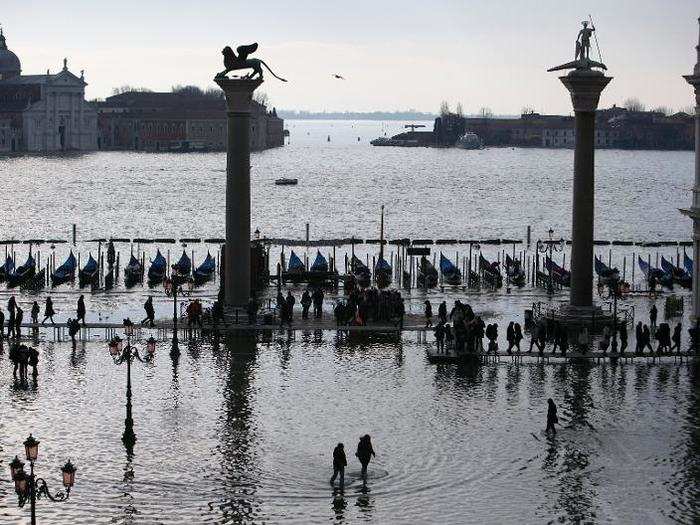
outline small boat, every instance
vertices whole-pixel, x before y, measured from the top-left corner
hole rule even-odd
[[[158,248],[155,258],[151,262],[148,272],[148,282],[151,284],[157,284],[161,282],[164,278],[166,273],[167,267],[167,262]]]
[[[77,265],[76,259],[71,250],[69,255],[65,262],[58,267],[50,276],[52,286],[57,286],[70,280],[74,279]]]
[[[360,259],[353,255],[351,259],[351,272],[357,282],[358,286],[368,288],[371,284],[371,271]]]
[[[678,284],[682,287],[688,289],[692,288],[692,276],[686,272],[685,269],[675,266],[672,262],[668,261],[664,256],[661,256],[661,267],[664,273],[670,274],[674,282]]]
[[[136,283],[141,281],[143,274],[143,268],[141,264],[137,258],[132,253],[129,262],[124,269],[124,280],[127,287],[133,286]]]
[[[525,272],[522,268],[520,261],[517,259],[512,258],[506,254],[506,258],[505,262],[506,266],[506,273],[511,283],[516,286],[521,287],[525,285],[526,280],[526,276]]]
[[[89,253],[89,258],[84,267],[79,270],[79,286],[82,287],[88,284],[92,284],[97,282],[98,276],[98,265],[96,260]]]
[[[461,284],[462,279],[462,275],[460,270],[447,258],[441,253],[440,256],[440,270],[442,274],[444,282],[449,285],[457,285]]]
[[[652,281],[670,289],[673,289],[673,279],[672,275],[658,268],[651,267],[648,262],[643,260],[640,255],[638,258],[638,264],[646,279],[649,285],[651,285]]]
[[[455,147],[470,150],[479,149],[483,148],[483,144],[481,140],[478,135],[472,132],[466,132],[465,134],[459,137],[455,144]]]
[[[434,266],[425,256],[422,256],[418,265],[417,278],[417,286],[420,288],[434,288],[438,283],[439,278],[437,269]]]
[[[172,266],[173,274],[172,276],[176,283],[180,284],[186,281],[190,276],[192,268],[191,259],[183,248],[183,252],[177,263]]]
[[[290,273],[301,274],[305,271],[305,266],[303,262],[296,254],[292,249],[287,268],[286,272]]]
[[[694,266],[693,265],[693,260],[688,257],[684,252],[684,267],[687,273],[692,277],[693,273]]]
[[[310,268],[311,273],[312,272],[327,273],[329,270],[329,266],[327,261],[325,257],[318,250],[316,257],[313,263]]]
[[[378,288],[386,288],[391,283],[392,279],[392,268],[390,264],[381,256],[380,256],[376,263],[375,268],[375,282]]]
[[[216,265],[215,260],[208,251],[206,258],[194,271],[193,276],[195,284],[201,284],[211,279],[215,273]]]
[[[594,267],[595,271],[599,278],[599,282],[602,284],[610,284],[614,280],[619,280],[619,270],[616,268],[611,268],[606,265],[596,256],[594,258]]]
[[[502,287],[503,278],[499,269],[499,262],[490,263],[481,253],[479,259],[479,269],[483,277],[483,280],[486,285],[498,288]]]
[[[13,273],[15,267],[14,262],[12,258],[8,256],[4,264],[0,268],[0,282],[7,280],[8,276]]]
[[[16,268],[15,271],[8,275],[7,282],[8,287],[11,288],[19,286],[33,277],[36,272],[36,263],[33,257],[30,253],[26,262],[22,265]]]
[[[571,275],[569,271],[566,270],[559,266],[547,256],[545,259],[545,268],[549,271],[551,266],[552,280],[561,286],[566,287],[570,286],[570,279]]]
[[[275,185],[297,185],[298,183],[298,179],[294,178],[281,178],[275,180]]]

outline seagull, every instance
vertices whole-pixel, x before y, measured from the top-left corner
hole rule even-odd
[[[336,79],[339,79],[344,80],[346,79],[342,76],[338,74],[333,74],[332,76]]]

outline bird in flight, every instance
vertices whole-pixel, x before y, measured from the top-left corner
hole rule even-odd
[[[345,80],[346,79],[342,76],[338,74],[333,74],[333,77],[337,79]]]

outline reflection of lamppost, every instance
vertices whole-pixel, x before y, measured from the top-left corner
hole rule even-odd
[[[122,350],[122,339],[116,335],[108,344],[110,354],[113,359],[115,364],[120,365],[127,362],[126,410],[125,429],[122,438],[123,442],[128,446],[136,442],[136,436],[133,429],[132,406],[131,400],[132,396],[131,387],[131,363],[135,358],[144,363],[149,362],[153,359],[156,345],[156,340],[152,337],[147,340],[147,353],[145,358],[141,358],[137,348],[130,345],[131,330],[127,329],[127,346]]]
[[[30,471],[28,475],[24,470],[24,463],[16,456],[10,464],[11,476],[15,484],[15,490],[19,499],[19,507],[23,508],[29,500],[31,513],[31,524],[36,525],[36,500],[45,497],[51,501],[58,502],[67,500],[74,482],[76,469],[69,460],[61,469],[65,492],[59,491],[52,495],[44,479],[35,477],[34,470],[34,464],[38,456],[38,449],[39,443],[31,434],[24,443],[26,458],[30,463]]]
[[[544,241],[538,240],[536,246],[537,251],[541,253],[548,253],[549,265],[548,263],[549,275],[549,282],[547,291],[549,295],[552,295],[554,290],[553,285],[553,257],[552,259],[553,252],[561,252],[564,247],[564,243],[563,239],[555,240],[553,238],[554,230],[550,228],[548,232],[549,239]]]
[[[476,250],[480,250],[480,245],[477,243],[470,242],[469,245],[469,265],[467,277],[467,286],[471,288],[471,277],[472,257],[472,250],[473,246]]]
[[[612,344],[611,349],[612,353],[617,353],[617,301],[620,294],[620,283],[619,276],[614,276],[610,278],[609,287],[611,293],[613,297],[613,317],[612,340]]]
[[[166,295],[172,295],[173,299],[173,331],[172,348],[171,353],[175,355],[179,353],[178,345],[177,324],[178,320],[177,301],[177,284],[175,281],[175,275],[172,275],[172,278],[164,280],[164,287]]]

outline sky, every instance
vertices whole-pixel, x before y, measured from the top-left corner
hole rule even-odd
[[[333,0],[247,0],[123,0],[119,2],[99,0],[0,0],[0,20],[9,46],[20,58],[24,75],[60,70],[63,57],[69,57],[69,68],[77,74],[84,69],[89,99],[110,96],[113,88],[128,85],[166,92],[174,85],[216,86],[211,80],[222,67],[221,47],[258,41],[258,56],[289,83],[282,83],[268,75],[261,89],[276,108],[327,111],[419,110],[436,113],[444,99],[454,107],[459,102],[469,114],[487,106],[496,114],[518,114],[524,106],[542,113],[570,114],[572,105],[564,87],[547,68],[573,60],[574,43],[582,21],[592,14],[604,62],[613,80],[603,93],[600,106],[621,105],[629,97],[636,97],[648,107],[687,108],[693,104],[692,90],[680,76],[691,73],[697,57],[699,0],[460,0],[354,0],[350,3]],[[347,80],[332,79],[334,72],[343,75]]]

